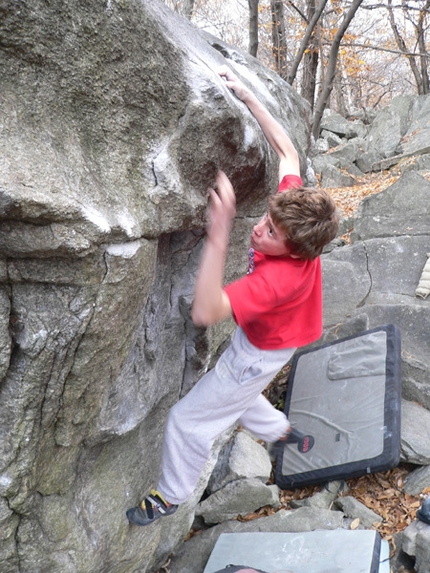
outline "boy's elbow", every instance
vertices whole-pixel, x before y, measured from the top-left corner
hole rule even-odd
[[[207,327],[211,325],[212,323],[211,319],[208,314],[201,311],[192,307],[191,314],[191,318],[194,325],[198,327]]]
[[[194,303],[191,309],[191,318],[194,324],[199,327],[208,327],[232,315],[232,308],[228,297],[223,290],[220,299],[215,303],[206,304]]]

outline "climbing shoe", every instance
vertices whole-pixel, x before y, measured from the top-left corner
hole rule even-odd
[[[278,440],[271,446],[270,451],[270,455],[274,460],[283,453],[286,444],[292,444],[297,443],[297,448],[299,452],[304,454],[311,450],[314,445],[315,441],[314,437],[311,435],[307,435],[300,431],[292,427],[290,431],[284,438]]]
[[[417,512],[416,515],[418,519],[425,523],[430,525],[430,497],[428,497],[422,504],[420,508]]]
[[[156,490],[151,490],[150,494],[136,507],[130,508],[126,513],[128,520],[133,524],[142,526],[149,525],[161,517],[170,515],[176,512],[178,505],[169,505],[160,493]]]

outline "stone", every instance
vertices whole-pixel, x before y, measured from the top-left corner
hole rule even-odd
[[[341,167],[348,164],[354,164],[360,155],[364,152],[365,140],[361,138],[355,137],[356,138],[344,141],[338,146],[333,150],[331,150],[326,156],[338,158],[341,162]]]
[[[402,537],[402,550],[410,556],[415,558],[415,564],[414,568],[417,573],[430,573],[430,526],[418,520],[411,523],[403,532]]]
[[[430,95],[424,95],[413,99],[410,119],[408,123],[408,128],[401,143],[401,149],[403,154],[412,155],[421,155],[430,153],[429,136],[430,138],[430,129],[428,119],[430,111]]]
[[[339,114],[329,109],[325,109],[321,123],[321,130],[329,131],[347,139],[351,139],[355,137],[364,137],[368,130],[361,120],[357,120],[349,121]]]
[[[267,482],[270,476],[272,468],[270,457],[266,449],[260,444],[246,431],[242,431],[237,433],[230,442],[228,442],[220,453],[217,463],[209,481],[207,490],[210,494],[215,492],[223,487],[228,483],[243,478],[256,478],[263,482]]]
[[[315,185],[315,174],[310,164],[309,105],[274,72],[263,67],[258,61],[191,25],[156,0],[96,3],[23,1],[2,7],[0,186],[0,539],[0,570],[5,573],[36,572],[148,571],[160,566],[182,545],[224,440],[215,445],[193,496],[171,517],[143,531],[126,523],[125,510],[138,502],[158,481],[163,430],[168,410],[216,360],[235,328],[232,319],[207,330],[195,328],[190,319],[193,286],[204,235],[208,188],[220,166],[231,174],[237,197],[237,214],[226,265],[226,282],[244,274],[250,229],[266,208],[268,192],[276,189],[278,165],[255,121],[217,75],[218,66],[228,64],[250,85],[291,136],[297,148],[305,184]],[[404,174],[394,186],[363,201],[353,219],[352,245],[335,242],[323,256],[324,332],[319,344],[391,322],[401,330],[404,404],[402,447],[404,458],[429,467],[427,424],[430,396],[430,304],[411,295],[430,246],[430,183],[417,172],[428,167],[429,96],[401,96],[376,115],[367,136],[358,124],[334,117],[329,120],[343,126],[342,140],[351,140],[347,156],[312,156],[313,168],[334,186],[346,183],[339,173],[346,168],[354,177],[385,162]],[[229,522],[228,527],[344,527],[348,522],[341,512],[307,507],[247,523]],[[422,530],[415,544],[417,567],[425,571],[429,541]],[[354,159],[349,154],[355,137],[364,138],[364,150]],[[425,469],[404,487],[417,488]]]
[[[380,170],[380,162],[382,158],[381,153],[376,150],[371,149],[371,151],[367,151],[363,153],[358,157],[357,156],[356,164],[360,170],[364,173]]]
[[[335,502],[336,507],[342,510],[345,515],[353,519],[360,519],[360,526],[367,528],[371,528],[376,523],[381,523],[384,519],[352,496],[338,497]]]
[[[328,139],[321,134],[321,137],[316,141],[312,150],[313,154],[319,156],[319,155],[327,152],[330,148],[330,143]],[[338,144],[342,141],[339,137],[339,142],[336,144]]]
[[[324,130],[320,133],[320,137],[325,143],[326,141],[326,148],[321,150],[321,152],[325,152],[330,150],[328,149],[339,146],[342,142],[342,138],[336,134],[332,132]],[[322,140],[320,139],[316,142],[318,145],[318,142]]]
[[[324,188],[331,188],[353,186],[355,183],[355,178],[345,173],[336,167],[332,165],[328,164],[325,168],[321,170],[321,186]]]
[[[401,460],[420,465],[430,465],[430,412],[418,404],[404,400],[402,400],[402,409],[401,454]]]
[[[429,373],[428,364],[424,358],[422,360],[406,354],[402,358],[402,395],[407,401],[417,402],[423,406],[428,410],[430,410],[430,394]]]
[[[344,247],[334,250],[322,258],[323,278],[323,301],[324,325],[327,327],[347,320],[351,310],[362,306],[371,288],[371,279],[368,269],[368,263],[365,249],[362,243],[349,247]]]
[[[390,237],[404,235],[412,236],[427,235],[430,223],[430,182],[416,172],[407,172],[395,183],[380,193],[365,198],[360,204],[356,218],[355,227],[351,235],[351,241],[362,240],[386,236]]]
[[[413,104],[413,97],[409,96],[398,96],[391,101],[390,104],[380,111],[372,122],[369,132],[366,138],[367,143],[367,147],[366,151],[376,151],[383,158],[390,157],[399,153],[401,148],[401,140],[407,131],[411,108]]]
[[[346,483],[342,481],[334,481],[326,484],[321,490],[310,497],[296,500],[292,499],[290,502],[291,508],[306,507],[310,507],[328,509],[332,509],[333,503],[342,491],[343,492],[348,491],[348,487]]]
[[[417,495],[421,493],[424,489],[430,487],[430,465],[419,467],[411,472],[405,477],[403,488],[404,490],[411,495]]]
[[[226,522],[212,527],[196,536],[192,537],[180,547],[169,563],[169,573],[202,573],[212,550],[221,533],[262,531],[267,532],[293,532],[310,531],[320,529],[330,530],[344,527],[344,517],[342,512],[305,507],[294,510],[281,510],[270,516],[245,522],[235,520]]]
[[[279,488],[275,485],[266,485],[256,478],[246,478],[229,482],[223,487],[211,495],[197,506],[195,512],[195,516],[203,518],[205,524],[210,525],[217,524],[235,518],[239,515],[245,516],[246,514],[254,512],[265,506],[270,506],[276,508],[280,508],[279,493]]]

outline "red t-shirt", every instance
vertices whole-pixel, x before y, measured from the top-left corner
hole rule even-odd
[[[250,272],[244,277],[226,286],[225,290],[229,298],[236,323],[242,327],[251,343],[259,348],[267,350],[304,346],[318,339],[322,333],[322,277],[320,259],[302,260],[289,257],[266,256],[250,248],[251,264]],[[278,191],[282,191],[291,187],[303,185],[300,177],[293,175],[286,175],[280,183]]]

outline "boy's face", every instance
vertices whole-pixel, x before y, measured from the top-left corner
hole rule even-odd
[[[254,226],[251,236],[251,246],[256,250],[263,254],[273,256],[286,256],[291,254],[290,248],[286,245],[284,232],[275,225],[272,220],[269,213],[266,213],[264,217]]]

